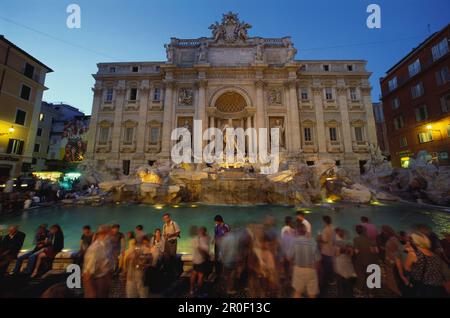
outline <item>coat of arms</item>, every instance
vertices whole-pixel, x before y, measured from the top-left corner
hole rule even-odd
[[[252,26],[244,21],[240,21],[237,14],[230,12],[223,15],[220,25],[217,21],[209,27],[212,31],[214,41],[217,42],[221,40],[227,43],[233,43],[239,40],[246,41],[248,38],[247,30],[251,28]]]

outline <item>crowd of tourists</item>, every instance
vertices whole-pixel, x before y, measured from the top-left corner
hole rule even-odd
[[[361,217],[360,224],[355,226],[353,240],[349,239],[351,235],[345,229],[334,227],[331,216],[323,216],[323,226],[314,237],[312,226],[303,212],[299,210],[295,217],[287,216],[281,231],[276,227],[275,218],[267,217],[262,224],[251,224],[243,228],[232,229],[220,215],[215,216],[214,232],[211,238],[205,226],[191,229],[192,267],[190,275],[189,294],[193,297],[208,297],[213,289],[216,296],[234,295],[239,291],[244,291],[248,297],[330,297],[330,287],[337,291],[336,297],[375,297],[377,292],[367,281],[372,272],[367,269],[374,265],[382,269],[381,284],[397,297],[448,297],[450,278],[450,234],[445,232],[441,240],[428,226],[418,225],[410,232],[396,232],[386,224],[379,229],[366,217]],[[179,278],[183,270],[183,264],[177,252],[177,244],[181,234],[180,228],[169,213],[164,213],[162,227],[146,232],[143,225],[137,225],[133,231],[122,233],[119,224],[101,226],[94,232],[89,225],[83,226],[79,250],[75,256],[75,262],[82,267],[84,297],[95,298],[108,297],[114,277],[122,274],[126,280],[126,296],[132,298],[144,298],[161,291]],[[64,236],[60,225],[53,225],[49,228],[44,224],[38,228],[34,238],[35,248],[19,256],[26,235],[15,226],[11,226],[1,240],[0,255],[0,275],[27,275],[35,277],[48,267],[64,245]],[[8,265],[15,260],[15,265],[8,274]],[[22,267],[24,260],[28,260],[27,265]]]

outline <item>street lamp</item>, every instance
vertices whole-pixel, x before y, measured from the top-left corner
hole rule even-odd
[[[0,136],[2,136],[14,133],[15,129],[12,125],[8,130],[8,132],[0,133]]]

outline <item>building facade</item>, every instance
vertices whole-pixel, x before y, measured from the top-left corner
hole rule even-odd
[[[48,144],[48,150],[45,162],[45,166],[46,170],[55,171],[64,171],[70,168],[71,163],[82,161],[87,148],[87,135],[90,117],[86,115],[78,109],[70,105],[62,103],[55,104],[43,102],[43,108],[44,104],[49,111],[47,118],[50,117],[51,125]]]
[[[47,89],[44,85],[47,73],[52,72],[50,68],[29,54],[12,43],[2,36],[0,36],[0,147],[0,178],[5,179],[18,176],[22,173],[30,172],[31,167],[40,112],[43,92]]]
[[[383,104],[380,102],[376,103],[373,103],[373,107],[376,129],[378,145],[380,149],[384,155],[389,155],[389,142],[387,136],[387,127],[384,116],[383,108]]]
[[[432,159],[442,165],[449,165],[450,141],[450,52],[449,48],[450,34],[450,24],[442,30],[432,35],[390,69],[384,77],[380,79],[382,94],[383,107],[388,131],[389,147],[393,165],[397,167],[409,165],[409,159],[416,157],[419,152],[423,150],[427,151]]]
[[[169,160],[172,144],[171,133],[174,128],[180,127],[193,128],[193,120],[202,120],[204,130],[208,127],[280,128],[280,144],[286,159],[312,164],[321,158],[331,158],[359,173],[359,167],[367,160],[369,144],[376,144],[377,140],[371,100],[370,74],[366,69],[366,62],[361,60],[343,61],[313,61],[295,60],[296,50],[290,38],[265,38],[248,36],[249,24],[239,20],[235,13],[224,14],[221,23],[211,24],[212,36],[195,39],[183,39],[173,38],[166,46],[167,61],[162,62],[124,63],[100,63],[95,78],[93,105],[87,156],[100,164],[114,164],[121,167],[127,173],[140,165],[157,160]]]

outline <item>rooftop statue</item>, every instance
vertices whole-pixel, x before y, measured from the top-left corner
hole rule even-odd
[[[252,26],[244,21],[240,21],[237,14],[230,12],[223,15],[220,25],[217,21],[208,28],[212,31],[214,42],[223,41],[229,43],[234,43],[239,40],[246,41],[248,38],[247,30],[251,28]]]

